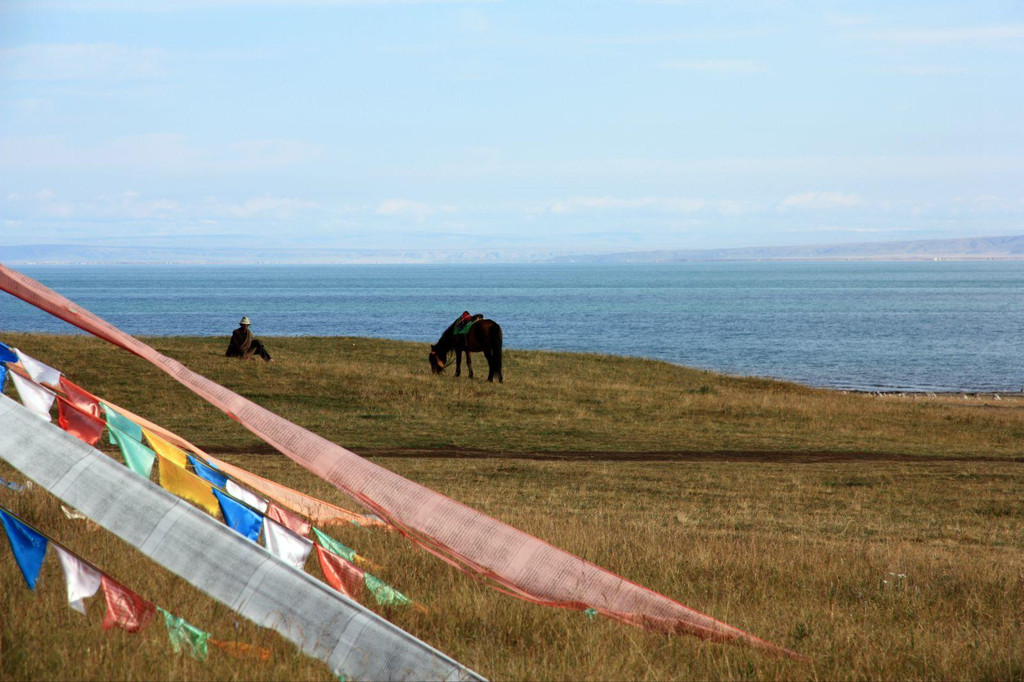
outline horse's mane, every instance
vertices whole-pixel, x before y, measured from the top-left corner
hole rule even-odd
[[[440,352],[442,350],[447,353],[454,345],[454,334],[455,322],[454,322],[446,328],[435,345]]]

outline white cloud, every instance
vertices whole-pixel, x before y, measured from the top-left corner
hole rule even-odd
[[[767,72],[767,69],[761,64],[751,60],[672,60],[662,64],[666,68],[680,70],[719,73],[746,74]]]
[[[168,55],[164,50],[153,48],[133,48],[111,44],[35,44],[18,47],[0,49],[0,60],[3,64],[0,75],[3,79],[18,80],[131,80],[152,78],[163,74]]]
[[[763,205],[747,200],[723,200],[715,203],[718,212],[724,216],[735,216],[746,215],[764,211]]]
[[[275,139],[265,139],[239,142],[232,145],[235,159],[233,162],[247,166],[256,166],[264,168],[272,168],[295,165],[315,160],[322,157],[324,151],[322,147],[299,140]]]
[[[1015,213],[1024,209],[1024,197],[1013,198],[991,194],[983,194],[970,197],[955,197],[952,202],[955,208],[974,213],[981,213],[1002,212]]]
[[[436,4],[440,5],[457,4],[488,4],[500,0],[147,0],[143,2],[136,0],[20,0],[7,0],[12,4],[30,4],[41,7],[69,11],[93,11],[106,12],[111,11],[141,13],[185,11],[200,9],[271,7],[277,6],[296,7],[332,7]]]
[[[681,198],[665,198],[651,197],[627,199],[605,196],[607,197],[575,197],[552,201],[547,204],[547,210],[552,213],[559,214],[570,214],[585,211],[619,210],[624,209],[647,209],[678,213],[690,213],[698,211],[706,206],[706,202],[697,199]]]
[[[298,216],[321,208],[317,203],[301,199],[268,195],[248,197],[240,200],[226,201],[215,197],[197,201],[181,200],[167,197],[147,196],[131,191],[80,198],[63,197],[49,188],[30,194],[10,193],[0,205],[7,217],[23,221],[42,220],[70,220],[107,223],[118,222],[154,223],[187,221],[194,222],[292,220]]]
[[[10,106],[12,110],[26,116],[35,116],[42,113],[48,113],[54,109],[52,100],[37,98],[23,98],[13,101]]]
[[[391,198],[379,203],[375,211],[378,215],[393,216],[410,216],[417,221],[421,221],[434,214],[440,212],[450,213],[456,211],[456,207],[446,206],[437,206],[425,203],[399,198]]]
[[[869,32],[853,35],[852,37],[876,41],[901,44],[942,45],[961,43],[974,43],[993,44],[1019,40],[1024,37],[1024,24],[1007,24],[994,26],[976,27],[962,27],[947,29],[915,29]]]
[[[98,170],[125,169],[136,171],[189,172],[239,172],[286,168],[314,161],[322,156],[323,150],[319,146],[299,140],[255,140],[205,146],[194,145],[186,135],[174,133],[152,133],[103,140],[91,145],[72,144],[64,137],[51,135],[45,136],[0,138],[0,168],[15,171],[34,169],[53,171],[75,170],[93,172]]]
[[[846,194],[838,192],[807,192],[805,193],[791,195],[785,198],[779,205],[780,210],[793,209],[801,209],[822,210],[854,207],[864,203],[858,194]]]
[[[226,215],[230,217],[243,219],[259,216],[287,219],[294,217],[297,212],[318,207],[317,203],[295,199],[266,195],[247,199],[240,203],[226,204],[215,203],[211,205],[213,213]]]
[[[968,73],[967,68],[958,67],[936,66],[923,66],[911,67],[900,67],[895,71],[903,75],[928,77],[929,76],[960,75]]]

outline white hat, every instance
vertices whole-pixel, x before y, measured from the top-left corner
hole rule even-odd
[[[247,316],[243,316],[240,322],[241,325],[249,325],[251,324],[249,319]]]

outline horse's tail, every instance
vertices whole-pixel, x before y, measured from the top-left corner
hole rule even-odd
[[[495,322],[492,327],[491,331],[492,355],[494,361],[496,373],[501,377],[502,375],[502,357],[503,335],[501,327]]]

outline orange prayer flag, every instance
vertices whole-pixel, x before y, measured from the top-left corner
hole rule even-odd
[[[339,556],[318,545],[316,547],[317,554],[325,580],[330,586],[352,599],[359,600],[364,586],[364,574],[363,570]]]
[[[103,629],[110,629],[115,626],[119,627],[130,633],[136,633],[145,628],[156,613],[156,607],[133,592],[105,575],[101,575],[101,585],[105,596],[107,611],[102,624]]]
[[[246,657],[253,657],[262,662],[270,661],[271,655],[271,651],[267,648],[255,646],[250,644],[234,641],[226,641],[210,639],[208,643],[237,658]]]
[[[142,431],[151,448],[159,455],[181,468],[186,470],[188,463],[187,454],[182,450],[165,440],[148,429],[143,428]]]
[[[160,478],[160,485],[170,492],[182,498],[195,503],[214,516],[218,516],[220,506],[208,482],[202,479],[183,468],[176,465],[170,460],[159,454],[158,455]]]
[[[82,440],[91,446],[95,446],[102,436],[106,424],[104,420],[81,409],[58,394],[57,398],[58,408],[58,423],[61,428]]]
[[[64,392],[66,399],[81,410],[101,419],[103,418],[99,398],[68,380],[62,375],[60,378],[60,388]]]

